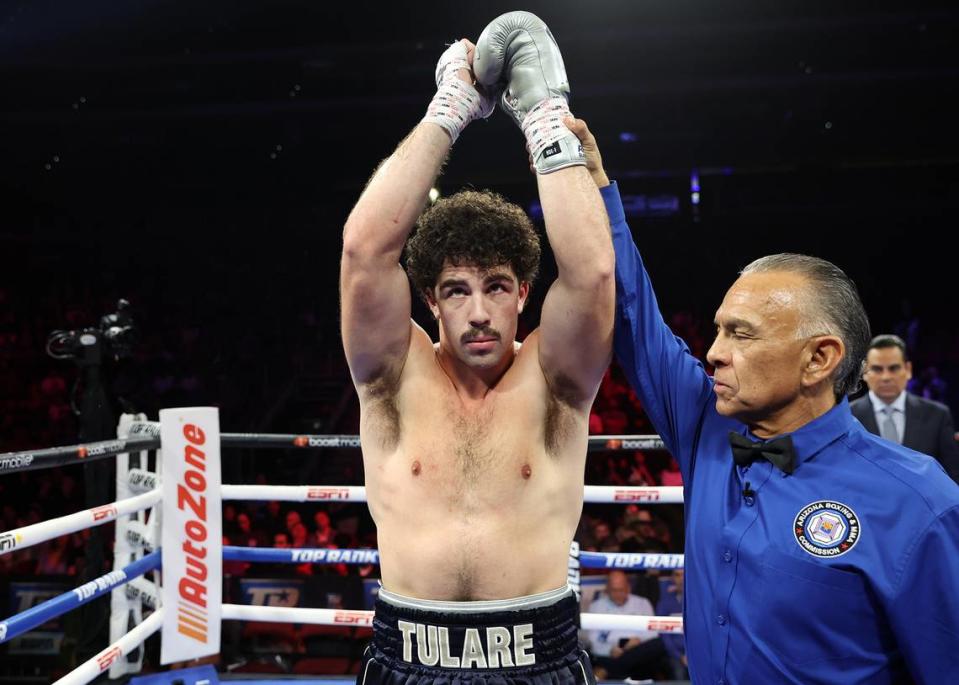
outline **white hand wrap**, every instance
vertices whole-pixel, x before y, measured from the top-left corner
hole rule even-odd
[[[570,166],[585,165],[585,158],[581,144],[563,122],[568,117],[572,116],[565,97],[555,97],[543,100],[534,106],[524,118],[521,127],[527,141],[527,147],[539,173],[547,173]]]
[[[495,100],[482,97],[475,88],[458,77],[457,72],[460,69],[470,70],[466,45],[461,41],[457,41],[448,47],[438,61],[435,73],[437,91],[427,110],[426,115],[422,121],[440,125],[450,136],[453,144],[469,122],[475,119],[488,117],[495,107]]]

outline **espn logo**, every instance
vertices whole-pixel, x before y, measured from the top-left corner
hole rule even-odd
[[[678,619],[656,619],[650,621],[648,625],[648,630],[655,632],[682,632],[682,621]]]
[[[100,654],[95,658],[100,671],[101,672],[105,671],[123,655],[121,650],[118,646],[113,646]]]
[[[117,517],[117,509],[114,504],[110,504],[99,507],[90,510],[94,522],[106,519],[111,519]]]
[[[350,495],[349,488],[335,488],[309,487],[307,490],[306,500],[348,500]]]
[[[340,625],[371,625],[373,617],[372,612],[358,611],[337,611],[334,616],[334,623]]]
[[[616,490],[614,493],[613,501],[618,502],[651,502],[660,500],[660,491],[653,489],[641,489],[636,488],[625,490]]]

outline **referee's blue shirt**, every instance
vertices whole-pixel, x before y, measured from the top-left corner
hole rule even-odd
[[[695,684],[757,683],[836,684],[909,682],[909,673],[919,683],[959,683],[959,489],[935,460],[870,434],[852,416],[845,398],[832,410],[791,434],[798,454],[796,471],[788,476],[763,459],[744,469],[734,466],[728,439],[730,429],[749,436],[746,425],[716,413],[712,379],[665,323],[632,236],[615,183],[602,190],[612,228],[616,259],[617,297],[615,353],[667,447],[679,463],[684,481],[686,541],[685,631],[690,675]],[[755,494],[743,497],[745,482]]]

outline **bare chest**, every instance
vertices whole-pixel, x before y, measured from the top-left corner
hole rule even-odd
[[[534,406],[523,406],[509,398],[496,398],[478,407],[463,408],[455,398],[441,397],[434,402],[419,402],[415,410],[404,412],[400,448],[411,469],[428,481],[434,478],[449,479],[459,483],[461,488],[476,488],[485,485],[496,486],[501,480],[528,479],[533,465],[544,457],[543,423]]]

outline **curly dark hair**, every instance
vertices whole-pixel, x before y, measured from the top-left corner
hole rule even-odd
[[[539,237],[530,219],[518,205],[509,202],[499,194],[489,191],[464,190],[440,200],[425,210],[417,221],[416,229],[406,243],[406,270],[420,295],[434,287],[446,262],[456,265],[471,265],[486,269],[505,264],[510,265],[520,282],[533,283],[538,272],[541,250]]]

